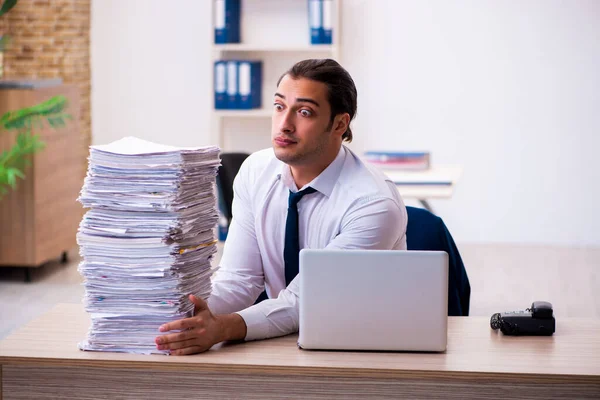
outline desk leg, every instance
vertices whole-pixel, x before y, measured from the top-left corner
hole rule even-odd
[[[432,213],[434,213],[430,205],[426,199],[419,199],[419,201],[425,209]]]

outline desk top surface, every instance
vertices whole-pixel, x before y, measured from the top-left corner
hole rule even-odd
[[[86,352],[78,350],[77,343],[85,338],[90,321],[82,306],[77,304],[59,304],[49,312],[14,332],[0,342],[0,364],[19,364],[65,366],[86,366],[116,368],[144,368],[166,370],[174,369],[282,374],[318,374],[325,373],[343,376],[376,376],[380,377],[417,376],[443,376],[456,377],[471,374],[483,377],[510,374],[540,378],[551,376],[555,379],[562,377],[576,377],[600,382],[600,319],[557,319],[557,333],[550,337],[510,337],[490,329],[488,317],[450,317],[448,327],[448,350],[444,353],[345,352],[299,350],[296,345],[297,335],[253,342],[218,345],[206,353],[190,356],[137,355],[120,353]]]

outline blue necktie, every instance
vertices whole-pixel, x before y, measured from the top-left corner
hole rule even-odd
[[[299,242],[298,213],[297,204],[304,195],[316,192],[315,188],[309,187],[296,193],[290,191],[289,198],[289,203],[286,222],[285,235],[284,257],[285,269],[286,287],[294,279],[299,272],[299,251],[300,253]]]

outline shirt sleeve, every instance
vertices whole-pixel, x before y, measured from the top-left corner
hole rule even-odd
[[[253,304],[264,289],[264,277],[262,261],[254,227],[254,217],[249,187],[251,185],[248,166],[244,162],[233,183],[234,196],[232,204],[232,219],[223,251],[223,255],[217,272],[212,282],[213,288],[207,303],[213,314],[227,314],[241,310]]]
[[[406,210],[403,204],[386,197],[362,198],[350,209],[343,219],[340,234],[325,248],[330,249],[379,249],[383,250],[398,249],[406,249],[406,229],[407,217]],[[299,275],[291,281],[286,289],[282,290],[277,298],[265,300],[258,304],[239,312],[247,326],[247,334],[245,340],[256,340],[286,335],[299,331]]]
[[[345,216],[342,222],[341,233],[325,248],[330,249],[351,249],[406,250],[406,237],[407,213],[404,204],[386,197],[360,198],[355,205]]]

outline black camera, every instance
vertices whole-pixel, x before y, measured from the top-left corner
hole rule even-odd
[[[500,329],[506,335],[536,335],[547,336],[552,335],[555,331],[555,320],[553,315],[553,311],[551,303],[543,301],[532,302],[532,306],[524,311],[518,311],[499,313],[492,315],[490,322],[491,328],[495,330]]]

